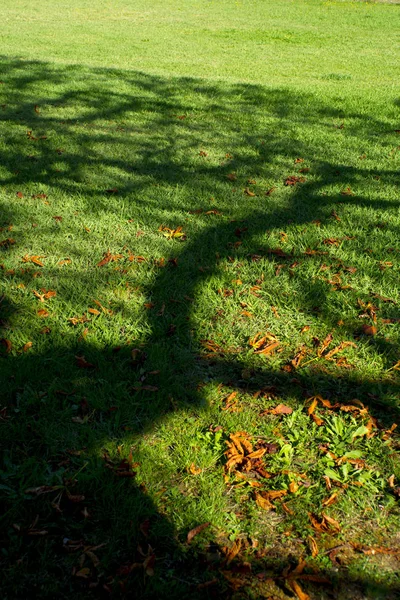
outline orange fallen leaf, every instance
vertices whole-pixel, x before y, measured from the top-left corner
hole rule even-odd
[[[303,183],[307,180],[303,177],[294,176],[290,176],[285,180],[284,185],[287,186],[294,186],[298,183]]]
[[[191,474],[196,475],[200,474],[202,471],[202,469],[198,467],[196,467],[195,463],[191,463],[190,468],[189,466],[188,470]]]
[[[209,527],[211,522],[207,522],[197,526],[188,532],[187,537],[187,542],[189,545],[193,538],[205,529]]]
[[[26,352],[32,347],[33,343],[30,341],[26,343],[23,347],[22,351],[25,352]]]
[[[333,504],[337,501],[338,497],[338,492],[334,492],[331,496],[323,501],[322,504],[323,507],[327,507]]]
[[[255,499],[258,506],[264,510],[268,510],[267,511],[276,509],[275,508],[275,507],[270,501],[268,498],[264,498],[261,494],[256,493]]]
[[[253,192],[252,192],[248,187],[244,189],[244,194],[250,197],[254,197],[257,195]]]
[[[373,325],[369,325],[365,324],[362,327],[363,333],[366,335],[371,336],[375,336],[377,333],[377,327]]]
[[[0,243],[0,247],[7,248],[16,243],[15,239],[11,238],[9,238],[2,240]]]
[[[269,412],[272,414],[277,415],[292,414],[293,410],[292,408],[287,406],[283,404],[280,404],[278,405]]]
[[[351,189],[352,188],[348,187],[343,190],[341,190],[340,194],[344,196],[353,196],[354,194]]]
[[[77,366],[81,368],[90,369],[91,369],[95,368],[95,365],[87,361],[84,356],[75,356]]]
[[[37,315],[42,318],[44,318],[48,317],[50,313],[46,310],[45,309],[41,309],[37,311]]]
[[[88,311],[91,314],[96,315],[96,316],[101,314],[102,313],[98,310],[93,308],[89,308]]]
[[[24,255],[22,258],[22,262],[27,263],[31,262],[37,265],[38,266],[45,266],[42,264],[44,263],[40,261],[41,258],[45,258],[44,256],[32,255],[33,256]]]
[[[314,558],[315,557],[319,554],[319,551],[317,543],[313,537],[309,535],[308,539],[312,557]]]
[[[5,348],[6,353],[10,353],[12,349],[12,345],[11,341],[5,338],[3,338],[0,340],[0,344]]]

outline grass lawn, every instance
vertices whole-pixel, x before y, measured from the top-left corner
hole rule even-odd
[[[289,0],[162,0],[62,0],[20,1],[2,0],[0,35],[0,416],[2,456],[0,464],[2,598],[152,598],[395,599],[400,595],[400,473],[398,424],[400,416],[400,276],[398,8],[395,4],[349,1]]]

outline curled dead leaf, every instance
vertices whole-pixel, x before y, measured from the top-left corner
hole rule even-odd
[[[197,526],[188,532],[187,537],[187,543],[190,544],[193,538],[201,532],[210,526],[210,522],[207,522]]]

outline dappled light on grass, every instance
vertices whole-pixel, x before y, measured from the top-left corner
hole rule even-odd
[[[1,204],[1,365],[5,383],[1,413],[5,447],[2,477],[7,523],[3,538],[8,586],[22,595],[34,579],[35,589],[67,590],[83,597],[89,593],[130,595],[137,588],[144,597],[205,597],[228,597],[235,593],[274,594],[279,586],[301,598],[333,583],[340,592],[349,585],[384,585],[387,598],[397,590],[390,565],[384,582],[374,575],[376,555],[399,556],[393,531],[398,515],[398,330],[398,219],[394,149],[397,135],[370,105],[368,121],[352,99],[336,101],[283,89],[157,77],[140,73],[4,61],[4,109],[0,114],[6,133],[0,147]],[[370,560],[371,573],[360,575],[361,558]]]

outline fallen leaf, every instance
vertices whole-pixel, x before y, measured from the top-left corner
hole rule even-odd
[[[60,260],[58,263],[59,266],[61,266],[69,264],[72,262],[70,258],[65,258],[67,259]]]
[[[303,591],[300,585],[296,580],[297,579],[290,579],[288,582],[290,586],[297,596],[298,600],[310,600],[310,596]]]
[[[298,183],[303,183],[307,180],[303,177],[294,176],[290,176],[284,181],[284,185],[287,186],[294,186]]]
[[[12,344],[11,341],[5,338],[1,338],[3,339],[0,339],[0,344],[4,347],[7,354],[11,352],[12,348]]]
[[[0,243],[0,247],[7,248],[16,243],[15,239],[11,238],[9,238],[2,240]]]
[[[37,315],[42,318],[44,318],[48,317],[50,313],[46,310],[45,309],[41,309],[37,311]]]
[[[324,352],[330,344],[333,339],[333,334],[331,333],[326,336],[326,337],[318,349],[318,351],[317,353],[320,358],[322,356]]]
[[[33,343],[30,341],[26,343],[23,347],[22,351],[25,352],[26,352],[32,347]]]
[[[207,522],[197,526],[188,532],[187,537],[187,543],[190,544],[193,538],[201,532],[210,526],[210,522]]]
[[[253,192],[252,192],[248,187],[244,189],[244,194],[250,197],[254,197],[257,195]]]
[[[75,356],[77,366],[81,368],[90,369],[91,369],[95,368],[95,365],[87,361],[84,356]]]
[[[344,196],[353,196],[354,194],[351,189],[352,188],[348,187],[343,190],[341,190],[340,194]]]
[[[122,254],[118,254],[114,255],[109,251],[108,251],[103,254],[103,259],[96,265],[99,267],[103,266],[111,262],[115,262],[124,257],[123,256]]]
[[[39,260],[42,258],[46,258],[43,256],[34,255],[30,256],[26,255],[22,257],[22,262],[27,263],[31,262],[37,265],[42,267],[44,266],[42,262]]]
[[[291,414],[292,414],[293,410],[292,408],[287,406],[283,404],[280,404],[275,407],[276,408],[271,409],[270,414],[278,415]]]
[[[264,498],[262,495],[257,493],[255,497],[257,505],[264,510],[275,510],[275,506],[272,504],[268,498]]]
[[[377,330],[378,331],[376,326],[364,324],[362,327],[363,333],[366,335],[370,336],[374,336],[377,334]]]
[[[16,193],[16,195],[17,197],[22,199],[23,197],[24,199],[24,195],[23,193],[19,191],[19,192]]]
[[[188,470],[191,474],[196,475],[200,474],[202,471],[202,469],[198,467],[196,467],[195,463],[191,463],[190,468],[189,466]]]
[[[317,543],[313,537],[309,535],[308,539],[312,557],[314,558],[315,557],[319,554],[319,551]]]
[[[177,239],[186,240],[186,235],[182,230],[182,228],[183,227],[179,226],[175,229],[171,229],[162,225],[159,225],[161,226],[157,229],[162,232],[164,236],[168,239]]]

